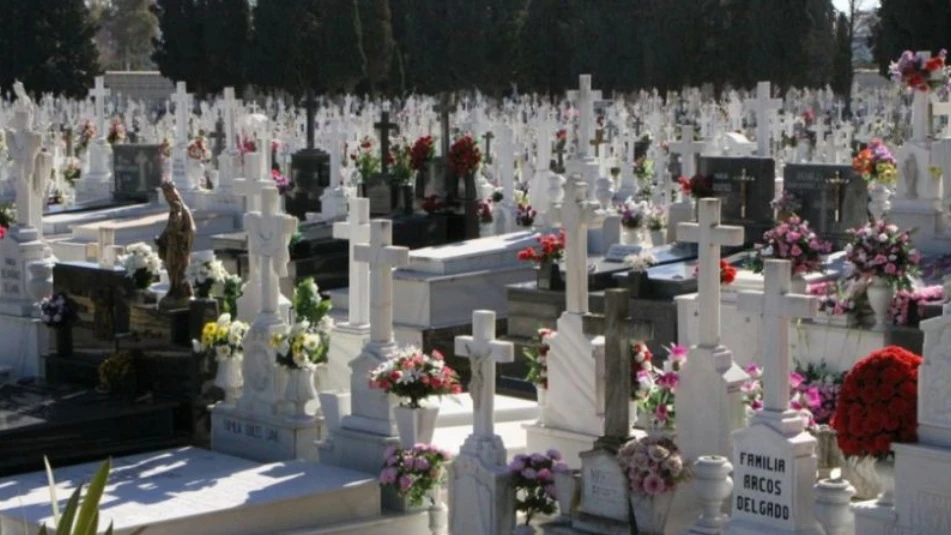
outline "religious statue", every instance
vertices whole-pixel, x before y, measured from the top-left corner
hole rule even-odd
[[[14,91],[17,96],[17,108],[14,114],[13,122],[13,129],[8,129],[5,137],[11,157],[15,164],[17,211],[18,215],[17,222],[20,226],[29,226],[34,215],[35,206],[42,210],[40,203],[35,202],[34,197],[37,187],[37,178],[43,187],[43,191],[39,195],[45,194],[46,177],[37,177],[35,172],[37,158],[42,146],[42,135],[31,130],[34,108],[32,101],[26,93],[21,82],[14,82]],[[45,168],[48,177],[49,168]]]
[[[159,256],[165,264],[169,281],[169,288],[167,294],[159,303],[159,308],[168,309],[186,306],[192,294],[192,290],[186,277],[186,273],[196,230],[195,223],[191,212],[182,199],[180,194],[172,182],[162,182],[161,189],[170,208],[167,226],[161,235],[155,240]]]

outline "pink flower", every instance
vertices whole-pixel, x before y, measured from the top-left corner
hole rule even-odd
[[[413,486],[414,480],[410,475],[404,475],[399,478],[399,484],[401,491],[405,493]]]
[[[657,385],[668,390],[672,392],[676,391],[676,389],[679,383],[679,374],[672,371],[663,373],[657,380]]]
[[[666,404],[660,404],[656,407],[654,415],[658,422],[662,423],[666,423],[669,419],[669,413],[668,408]]]
[[[804,379],[801,375],[793,371],[790,375],[790,386],[792,389],[796,389],[803,383]]]
[[[889,263],[885,266],[884,270],[886,274],[893,275],[897,273],[897,268],[895,264]]]
[[[423,472],[430,468],[430,464],[428,460],[424,457],[418,457],[415,461],[415,470]]]
[[[675,362],[679,363],[683,363],[686,359],[689,351],[687,347],[678,344],[674,344],[668,350],[670,358]]]
[[[761,400],[752,400],[750,404],[750,408],[754,411],[758,411],[762,410],[763,406],[763,404]]]
[[[651,496],[656,496],[665,492],[667,488],[663,479],[655,474],[651,474],[644,478],[643,485],[643,489],[645,493]]]
[[[517,456],[509,463],[509,470],[512,472],[521,472],[525,467],[525,460],[523,456]]]
[[[522,477],[527,480],[535,480],[537,477],[537,473],[534,469],[530,468],[525,468],[521,473]]]
[[[787,235],[787,240],[790,244],[791,243],[798,241],[801,237],[801,233],[797,232],[789,232]]]
[[[546,468],[541,468],[537,473],[537,479],[542,482],[549,481],[552,477],[552,472]]]
[[[822,401],[819,389],[815,387],[810,387],[803,392],[806,403],[810,409],[815,409],[821,406]]]
[[[793,245],[790,252],[793,257],[797,257],[803,254],[803,252],[801,248],[797,245]]]
[[[747,374],[754,378],[759,378],[762,374],[762,368],[755,363],[751,363],[744,368]]]

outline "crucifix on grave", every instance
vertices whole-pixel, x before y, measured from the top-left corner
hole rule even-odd
[[[311,150],[315,148],[315,121],[317,105],[318,103],[315,97],[313,90],[309,90],[307,98],[303,102],[306,113],[306,149]]]
[[[841,222],[842,206],[844,196],[841,194],[844,187],[850,180],[841,176],[841,172],[837,171],[834,176],[826,179],[826,183],[832,186],[834,190],[834,221],[837,223]]]
[[[752,110],[756,117],[756,128],[757,156],[766,157],[770,156],[770,130],[769,126],[770,122],[770,117],[773,110],[778,110],[782,108],[782,100],[770,98],[771,94],[771,86],[770,82],[759,82],[757,85],[756,98],[747,100],[746,105]]]
[[[107,134],[105,115],[105,99],[110,96],[111,92],[109,89],[105,88],[103,75],[95,77],[95,88],[89,91],[89,96],[95,100],[97,138],[105,138]]]
[[[355,261],[355,249],[358,244],[370,244],[370,207],[368,198],[351,197],[349,201],[349,213],[347,222],[336,222],[333,226],[333,238],[338,239],[345,239],[349,241],[349,291],[348,324],[352,327],[364,326],[369,324],[369,269],[366,263]]]
[[[706,143],[694,140],[695,132],[694,125],[682,125],[680,141],[674,142],[669,144],[670,151],[680,155],[681,169],[681,176],[692,177],[696,174],[696,156],[701,153],[705,149]]]
[[[381,120],[373,125],[379,132],[381,156],[381,174],[385,177],[389,175],[389,166],[390,140],[390,131],[398,132],[398,125],[390,121],[390,109],[388,103],[384,103],[381,112]]]
[[[278,318],[280,290],[279,285],[279,277],[285,277],[290,260],[288,244],[293,233],[297,230],[298,220],[292,216],[279,212],[279,194],[276,186],[268,185],[261,188],[261,212],[253,212],[245,215],[245,224],[248,234],[248,247],[249,257],[258,257],[260,261],[261,315]]]
[[[227,136],[225,132],[225,121],[220,115],[215,124],[215,129],[212,133],[208,135],[209,139],[214,142],[212,149],[212,161],[214,166],[218,167],[220,154],[225,150],[225,143]]]
[[[354,261],[368,264],[370,281],[370,309],[369,313],[371,330],[370,343],[381,345],[393,344],[393,269],[409,265],[409,248],[392,246],[392,221],[381,219],[370,220],[370,237],[368,243],[355,245],[353,253]]]
[[[469,384],[469,391],[472,398],[475,415],[473,423],[473,435],[479,437],[490,437],[494,436],[494,405],[496,365],[514,362],[514,344],[496,339],[496,315],[494,311],[479,310],[473,312],[472,336],[455,336],[455,355],[471,359],[471,378]]]
[[[745,167],[743,168],[740,175],[732,178],[733,181],[739,183],[740,187],[740,215],[741,219],[746,219],[748,199],[748,184],[755,181],[755,177],[749,176]]]
[[[603,223],[605,215],[598,201],[588,201],[588,185],[579,174],[572,174],[565,186],[565,195],[563,203],[553,204],[549,213],[552,222],[561,226],[565,232],[566,304],[566,313],[583,315],[589,311],[588,294],[587,239],[587,227],[598,227]]]

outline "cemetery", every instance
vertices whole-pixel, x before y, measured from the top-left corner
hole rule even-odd
[[[951,77],[944,52],[908,51],[896,61],[888,84],[853,88],[848,104],[830,89],[787,88],[763,79],[746,89],[608,92],[592,74],[574,73],[572,91],[546,96],[453,91],[395,97],[352,92],[332,98],[307,87],[302,101],[227,86],[216,92],[175,79],[159,105],[122,94],[119,75],[95,76],[80,99],[42,93],[17,79],[0,111],[0,534],[68,533],[75,516],[92,533],[184,535],[760,535],[948,535],[951,531]]]

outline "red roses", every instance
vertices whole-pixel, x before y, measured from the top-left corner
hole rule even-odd
[[[410,151],[410,160],[412,169],[418,171],[425,165],[434,158],[435,153],[434,144],[434,140],[432,136],[424,136],[417,139]]]
[[[549,234],[536,238],[539,245],[537,250],[535,247],[528,247],[522,250],[517,253],[517,259],[521,261],[530,261],[540,263],[548,261],[556,261],[560,260],[563,254],[565,246],[565,233],[562,229],[558,234]]]
[[[455,175],[459,178],[467,176],[474,172],[478,167],[482,158],[481,152],[475,140],[469,135],[465,135],[454,142],[450,149],[449,158],[450,167]]]

